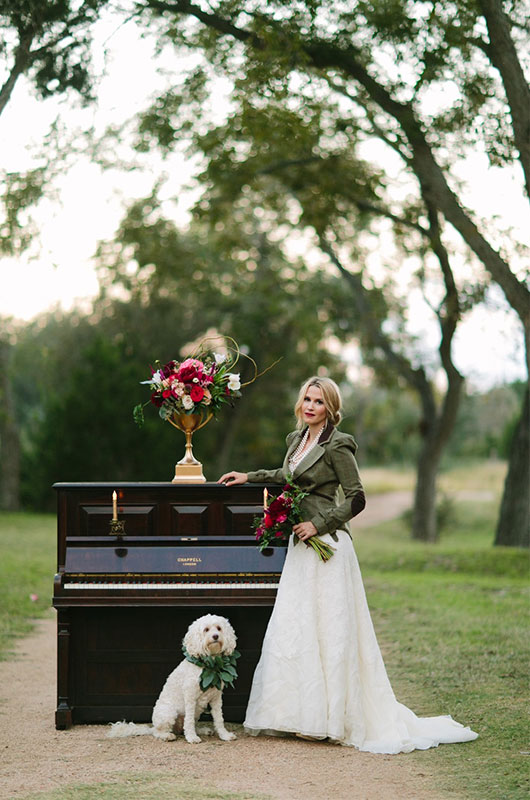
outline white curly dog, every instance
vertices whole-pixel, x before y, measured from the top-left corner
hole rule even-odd
[[[215,730],[221,740],[228,741],[236,738],[235,734],[228,731],[225,727],[222,709],[222,689],[212,687],[202,690],[200,686],[201,666],[184,659],[168,677],[153,710],[152,719],[152,726],[123,722],[114,722],[108,735],[112,737],[121,737],[150,734],[165,741],[176,740],[176,733],[183,732],[187,743],[198,743],[202,741],[196,731],[196,722],[201,714],[209,704]],[[194,621],[190,626],[183,640],[183,644],[190,656],[198,659],[211,655],[232,655],[236,646],[236,635],[229,621],[224,617],[208,614]]]

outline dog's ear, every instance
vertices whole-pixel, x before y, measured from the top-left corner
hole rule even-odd
[[[203,645],[204,645],[202,633],[202,618],[192,623],[188,629],[184,637],[183,642],[184,645],[189,654],[193,656],[199,656],[203,654]]]
[[[235,632],[230,623],[227,619],[224,619],[223,624],[223,632],[224,644],[223,651],[229,655],[234,651],[236,647],[237,639]]]

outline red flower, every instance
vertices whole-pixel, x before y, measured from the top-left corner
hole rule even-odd
[[[165,389],[162,393],[162,397],[165,399],[171,396],[171,392],[172,393],[170,389]]]
[[[204,363],[196,359],[188,358],[181,365],[177,374],[180,381],[184,383],[192,382],[194,378],[201,380],[203,376]]]
[[[265,528],[269,528],[273,527],[274,523],[274,521],[271,515],[267,512],[266,512],[264,516],[264,526]]]
[[[282,495],[281,495],[276,498],[272,500],[269,506],[269,511],[273,513],[273,514],[277,514],[281,512],[285,509],[286,505],[285,500]]]
[[[198,385],[193,385],[190,392],[190,396],[192,400],[196,403],[200,402],[204,397],[205,392],[203,388]]]
[[[276,518],[276,522],[280,524],[285,522],[287,519],[287,515],[285,512],[281,512],[283,513],[278,514]]]
[[[154,392],[151,396],[151,402],[158,408],[162,406],[163,401],[159,394],[155,393]]]

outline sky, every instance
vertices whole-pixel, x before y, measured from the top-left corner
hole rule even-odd
[[[154,170],[170,168],[173,189],[186,186],[192,174],[192,165],[177,154],[168,165],[152,155],[153,169],[149,172],[112,170],[104,172],[85,158],[79,158],[72,168],[58,180],[56,199],[43,202],[35,216],[41,232],[38,249],[16,259],[4,258],[0,264],[0,314],[28,321],[44,310],[60,306],[67,310],[77,304],[88,309],[90,298],[97,294],[98,286],[93,256],[99,241],[111,238],[130,200],[150,192]],[[65,125],[86,129],[93,125],[101,132],[108,123],[121,123],[146,106],[151,93],[165,80],[155,72],[152,41],[140,38],[133,24],[117,27],[113,20],[106,20],[98,28],[97,68],[107,73],[99,85],[97,106],[81,110],[63,99],[38,100],[26,80],[20,81],[6,110],[0,118],[0,161],[3,168],[10,170],[27,169],[32,146],[37,145],[58,115]],[[472,385],[483,391],[493,385],[524,377],[524,357],[520,325],[514,313],[508,309],[500,291],[493,290],[489,307],[477,307],[459,328],[455,343],[455,361]],[[528,203],[518,188],[518,171],[488,168],[485,157],[478,154],[461,167],[460,177],[473,187],[466,199],[482,217],[498,216],[506,226],[513,226],[515,236],[530,247],[530,219]],[[437,331],[428,320],[419,298],[411,313],[411,327],[426,344],[436,347]],[[183,187],[176,218],[183,226],[189,218],[188,209],[192,196]]]

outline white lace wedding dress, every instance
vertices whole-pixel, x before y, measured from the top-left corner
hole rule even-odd
[[[337,531],[338,543],[327,534],[321,537],[335,548],[336,552],[327,563],[321,562],[313,550],[300,542],[294,547],[291,539],[275,605],[265,637],[261,657],[255,673],[244,726],[251,733],[298,733],[312,737],[325,738],[369,752],[392,754],[433,747],[441,743],[463,742],[475,739],[478,734],[447,716],[420,718],[396,700],[387,676],[371,620],[358,563],[351,540],[346,532]]]

